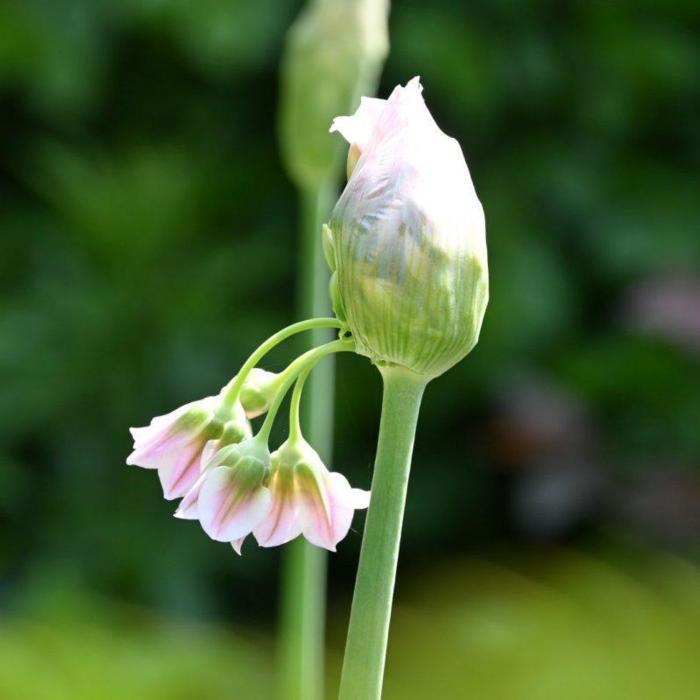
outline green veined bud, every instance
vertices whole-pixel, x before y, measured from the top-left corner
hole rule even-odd
[[[260,368],[253,368],[246,378],[241,390],[240,399],[242,405],[245,411],[245,415],[250,419],[266,413],[279,387],[279,375]]]
[[[476,344],[488,299],[488,271],[483,210],[477,197],[459,144],[440,130],[430,114],[421,95],[422,87],[416,77],[405,87],[397,87],[387,101],[364,98],[354,116],[336,118],[331,129],[339,131],[361,155],[353,165],[351,177],[334,210],[328,229],[324,229],[324,249],[333,269],[331,296],[336,310],[353,333],[357,349],[378,364],[397,364],[429,378],[439,375],[461,360]]]

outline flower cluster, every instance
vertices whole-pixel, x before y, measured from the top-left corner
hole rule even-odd
[[[250,419],[268,412],[290,382],[288,378],[255,367],[239,387],[233,402],[228,385],[219,395],[190,403],[166,415],[154,418],[149,426],[130,429],[135,443],[127,464],[157,470],[166,500],[182,499],[174,515],[179,518],[198,520],[208,536],[217,541],[229,542],[239,555],[244,540],[251,533],[261,547],[272,547],[286,543],[301,534],[315,545],[333,551],[349,530],[355,509],[368,508],[369,492],[351,488],[343,474],[328,471],[319,456],[296,430],[276,452],[270,453],[265,429],[253,436]]]
[[[237,552],[250,533],[262,547],[277,546],[302,534],[310,542],[330,550],[347,534],[355,510],[368,507],[369,493],[351,487],[343,475],[328,470],[299,429],[299,399],[306,376],[324,355],[349,350],[368,357],[380,368],[399,367],[424,383],[446,371],[464,357],[476,344],[488,299],[488,269],[483,212],[459,144],[441,131],[426,107],[418,77],[397,87],[387,100],[363,98],[355,115],[336,117],[331,127],[349,141],[348,183],[323,231],[323,248],[331,270],[330,292],[336,318],[306,320],[283,329],[262,344],[218,396],[202,399],[153,420],[149,427],[132,429],[134,450],[126,462],[158,471],[166,500],[182,498],[176,517],[197,520],[212,539],[231,543]],[[255,367],[265,353],[296,332],[326,327],[338,329],[339,339],[304,353],[278,375]],[[293,384],[289,438],[272,454],[267,446],[271,427],[282,399]],[[264,423],[255,436],[249,421],[265,413]]]

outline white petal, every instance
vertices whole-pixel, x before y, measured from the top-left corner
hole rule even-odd
[[[259,545],[263,547],[272,547],[281,545],[296,538],[303,531],[299,516],[299,508],[292,494],[282,495],[273,491],[270,507],[265,519],[254,529],[253,533]]]
[[[214,455],[219,449],[219,440],[210,440],[206,442],[206,443],[202,452],[200,466],[201,470],[204,471]]]
[[[349,530],[356,509],[363,509],[368,506],[370,493],[364,490],[351,488],[346,478],[338,472],[328,474],[328,488],[330,496],[333,534],[333,541],[334,547],[340,541],[345,538]]]
[[[197,480],[200,474],[201,448],[201,443],[194,442],[183,447],[170,458],[166,465],[158,468],[158,473],[166,500],[171,500],[185,496]]]
[[[358,108],[354,115],[336,117],[333,121],[329,132],[339,132],[351,146],[356,145],[362,152],[370,142],[375,126],[379,121],[387,102],[383,99],[362,97]]]
[[[335,551],[335,545],[333,527],[332,501],[328,488],[327,472],[324,466],[314,474],[314,478],[304,478],[300,490],[300,505],[304,537],[313,544],[331,551]]]
[[[240,490],[235,468],[227,467],[217,467],[208,474],[201,488],[198,501],[198,515],[203,528],[208,535],[216,541],[231,542],[247,535],[260,524],[269,510],[270,502],[270,494],[268,489],[262,486],[252,489]]]
[[[202,473],[194,484],[185,495],[179,505],[173,517],[186,520],[194,520],[198,519],[198,500],[202,485],[208,474]]]

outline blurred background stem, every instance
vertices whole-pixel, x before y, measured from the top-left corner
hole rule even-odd
[[[323,694],[326,581],[327,556],[325,551],[311,545],[303,538],[299,538],[286,547],[283,555],[280,672],[280,698],[284,700],[320,700]],[[321,245],[321,225],[328,219],[335,197],[335,186],[330,182],[317,187],[300,190],[301,230],[298,313],[301,319],[331,312],[327,289],[329,276]],[[334,359],[328,357],[308,379],[301,415],[303,432],[325,462],[329,463],[332,457],[334,401]],[[315,329],[308,337],[309,348],[330,341],[336,332],[332,329]]]
[[[321,225],[329,219],[346,151],[341,138],[328,132],[335,116],[354,113],[361,95],[373,95],[388,49],[388,0],[308,0],[288,31],[281,63],[279,131],[282,158],[300,196],[301,226],[298,314],[302,319],[330,311],[328,288],[329,273],[322,251]],[[279,673],[280,700],[321,700],[323,693],[323,665],[325,613],[326,553],[314,548],[301,539],[287,547],[283,559]],[[305,436],[327,464],[331,462],[334,414],[334,364],[331,358],[320,365],[309,379],[302,411],[302,428]],[[331,332],[318,331],[309,338],[310,345],[319,345],[330,340]]]
[[[354,594],[341,679],[340,700],[379,700],[381,694],[404,511],[417,421],[426,380],[410,371],[395,367],[381,369],[384,382],[384,388],[379,436],[372,483],[371,500],[366,521]]]

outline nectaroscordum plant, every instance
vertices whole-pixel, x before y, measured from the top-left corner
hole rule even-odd
[[[387,100],[363,98],[355,115],[336,117],[330,129],[341,133],[348,143],[348,182],[321,233],[331,273],[330,291],[335,317],[310,319],[284,328],[262,344],[216,397],[202,399],[153,420],[149,427],[133,429],[134,449],[127,462],[158,470],[166,499],[183,498],[176,516],[199,520],[205,532],[215,540],[230,542],[238,553],[249,534],[262,546],[277,546],[302,535],[315,545],[332,551],[347,533],[355,510],[368,507],[340,687],[340,700],[375,700],[380,697],[402,523],[414,439],[421,401],[426,385],[464,358],[477,342],[488,300],[488,273],[484,216],[459,144],[440,130],[426,106],[418,77],[395,88]],[[302,434],[298,411],[305,381],[318,362],[330,354],[351,351],[366,357],[380,370],[385,388],[371,494],[352,487],[340,472],[330,471]],[[336,328],[337,338],[303,353],[278,374],[257,366],[267,352],[294,333],[321,328]],[[290,389],[289,433],[282,445],[271,452],[268,441],[281,404]],[[265,415],[257,431],[252,431],[249,418]]]

